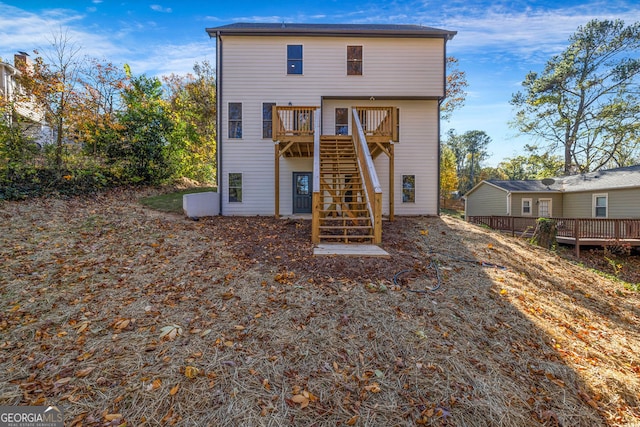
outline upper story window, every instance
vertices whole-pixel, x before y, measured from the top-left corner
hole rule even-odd
[[[229,103],[228,106],[228,137],[231,139],[238,139],[242,138],[242,103]]]
[[[287,74],[303,74],[303,45],[287,45]]]
[[[273,120],[273,107],[277,104],[273,103],[263,103],[262,106],[263,121],[262,122],[262,137],[266,139],[268,138],[272,138]]]
[[[348,135],[348,108],[335,108],[335,135]]]
[[[593,194],[593,217],[598,218],[608,218],[608,194],[604,193],[605,194]]]
[[[347,75],[362,75],[363,66],[362,59],[362,46],[347,46]]]

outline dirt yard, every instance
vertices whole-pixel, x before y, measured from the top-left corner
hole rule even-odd
[[[453,218],[403,218],[384,223],[383,246],[391,255],[390,259],[313,257],[309,221],[219,217],[192,221],[182,216],[151,211],[136,202],[142,193],[116,192],[90,199],[46,199],[0,204],[0,405],[58,405],[65,410],[66,426],[443,426],[640,426],[640,293],[548,251]]]

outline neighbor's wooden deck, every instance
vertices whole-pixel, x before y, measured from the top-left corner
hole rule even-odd
[[[549,218],[556,221],[557,227],[557,233],[556,240],[560,243],[574,245],[578,256],[580,252],[580,246],[605,246],[615,244],[624,244],[632,246],[640,246],[640,219],[560,218]],[[496,216],[470,216],[466,219],[471,223],[488,226],[493,229],[505,232],[510,232],[514,237],[517,233],[521,235],[530,235],[536,229],[536,217]]]

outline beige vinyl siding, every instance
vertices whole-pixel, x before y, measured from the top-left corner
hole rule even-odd
[[[399,106],[401,110],[401,143],[396,146],[395,209],[396,214],[437,214],[437,140],[437,101],[403,101],[383,100],[369,101],[369,97],[436,97],[444,94],[444,41],[440,39],[399,39],[332,37],[275,37],[223,36],[222,49],[220,124],[222,199],[222,214],[227,215],[273,215],[275,207],[274,198],[274,141],[262,139],[262,103],[274,101],[277,105],[312,106],[320,107],[323,97],[365,97],[365,100],[338,102],[326,99],[322,116],[324,134],[334,134],[335,106],[378,105]],[[312,159],[294,160],[280,159],[280,214],[291,214],[291,171],[312,171]],[[230,102],[242,102],[243,135],[241,139],[228,139],[228,106]],[[363,76],[346,76],[346,49],[348,45],[363,45]],[[286,75],[286,48],[287,44],[301,44],[303,48],[303,75]],[[230,172],[243,173],[243,202],[228,204],[228,176]],[[402,203],[401,175],[416,175],[417,201],[412,205]],[[388,214],[388,160],[384,154],[375,160],[384,193],[384,210]]]
[[[502,216],[507,215],[507,192],[492,185],[483,182],[477,189],[467,196],[465,210],[467,216],[491,216],[489,215]],[[513,211],[513,205],[512,203],[512,213]]]

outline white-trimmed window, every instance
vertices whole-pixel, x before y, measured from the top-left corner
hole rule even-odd
[[[229,173],[228,189],[229,195],[228,201],[231,203],[238,203],[242,202],[242,173]]]
[[[402,175],[402,199],[403,203],[415,203],[416,199],[415,198],[415,175]]]
[[[608,193],[602,193],[600,194],[593,194],[592,198],[593,212],[593,218],[608,218]]]
[[[523,198],[521,204],[522,202],[522,207],[521,211],[523,216],[531,216],[532,214],[532,199],[530,198]]]

